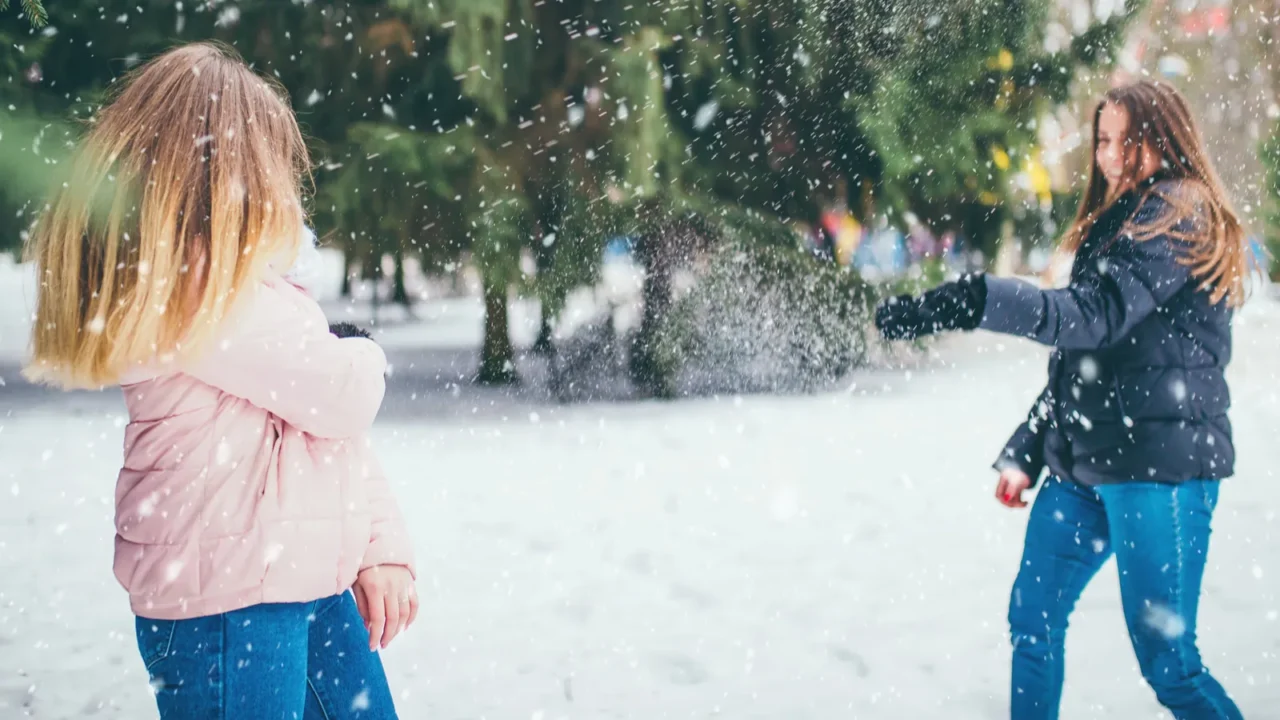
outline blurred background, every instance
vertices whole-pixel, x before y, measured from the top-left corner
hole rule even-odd
[[[316,158],[309,209],[326,258],[314,275],[317,293],[353,317],[386,329],[452,312],[476,354],[457,377],[492,384],[517,382],[525,372],[589,396],[647,397],[822,383],[866,361],[865,337],[847,337],[848,323],[885,284],[967,268],[1043,274],[1056,238],[1073,214],[1090,143],[1087,125],[1095,96],[1110,84],[1143,75],[1173,81],[1193,99],[1212,148],[1263,261],[1279,178],[1273,3],[1206,0],[1015,0],[939,3],[922,0],[675,0],[647,3],[595,0],[385,0],[381,2],[41,2],[26,0],[0,13],[0,250],[16,253],[70,144],[118,79],[146,58],[179,42],[213,38],[229,44],[288,91]],[[583,353],[609,356],[620,373],[613,383],[571,365]],[[22,348],[21,310],[4,327],[5,346]],[[760,357],[760,333],[772,333],[788,357]],[[3,305],[22,307],[12,278]]]

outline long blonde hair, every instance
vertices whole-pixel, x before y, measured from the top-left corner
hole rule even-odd
[[[1119,186],[1134,189],[1141,183],[1138,175],[1144,148],[1150,148],[1159,156],[1163,176],[1175,181],[1173,192],[1152,189],[1168,202],[1172,210],[1140,226],[1131,225],[1125,229],[1141,242],[1165,234],[1179,240],[1185,249],[1179,260],[1188,267],[1215,304],[1226,298],[1232,307],[1244,303],[1249,276],[1250,255],[1244,241],[1244,231],[1204,147],[1201,134],[1182,95],[1171,85],[1156,81],[1143,80],[1108,90],[1094,110],[1093,137],[1090,177],[1075,220],[1062,240],[1061,250],[1073,254],[1084,241],[1097,219],[1115,200],[1097,163],[1098,125],[1103,108],[1109,104],[1125,109],[1127,116],[1125,174]]]
[[[180,358],[198,350],[233,306],[238,293],[274,260],[291,262],[302,236],[301,179],[310,167],[305,143],[283,90],[253,73],[229,48],[213,43],[194,43],[166,51],[125,78],[113,100],[98,113],[71,162],[69,175],[33,228],[25,256],[36,265],[38,283],[30,359],[24,373],[29,379],[65,388],[97,388],[117,383],[130,367]]]

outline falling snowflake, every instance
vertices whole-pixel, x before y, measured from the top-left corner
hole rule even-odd
[[[215,23],[219,27],[229,27],[236,24],[240,18],[240,11],[238,7],[234,6],[228,6],[221,11]]]
[[[181,561],[173,561],[166,567],[164,576],[166,582],[171,583],[179,577],[184,568],[184,563]]]
[[[694,127],[699,131],[705,130],[712,123],[718,112],[719,106],[717,101],[713,100],[700,106],[695,114],[694,123]]]
[[[1186,631],[1187,627],[1185,619],[1178,613],[1165,605],[1151,605],[1147,610],[1145,620],[1146,624],[1167,639],[1172,640],[1181,637]]]
[[[284,549],[283,544],[275,543],[268,547],[264,555],[264,560],[266,565],[270,565],[276,562],[282,554]]]
[[[152,493],[145,498],[137,507],[137,515],[142,518],[150,517],[154,513],[158,499],[156,493]]]
[[[221,438],[215,450],[215,464],[220,466],[226,464],[230,461],[231,453],[231,447],[225,438]]]
[[[1089,383],[1096,382],[1099,375],[1099,367],[1097,362],[1092,356],[1087,356],[1081,359],[1079,366],[1079,374],[1082,380]]]

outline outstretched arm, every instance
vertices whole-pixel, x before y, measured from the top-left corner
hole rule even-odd
[[[919,297],[902,296],[886,299],[877,307],[875,323],[886,339],[910,339],[943,331],[983,329],[1032,339],[1043,344],[1066,349],[1098,349],[1116,344],[1192,280],[1190,270],[1179,258],[1179,240],[1166,233],[1140,242],[1126,235],[1117,238],[1089,265],[1080,269],[1067,289],[1043,290],[1020,280],[969,274],[955,282],[945,283]],[[1146,199],[1135,217],[1135,225],[1145,225],[1169,209],[1165,199],[1154,195]],[[1188,218],[1177,225],[1179,230],[1188,229],[1192,221]]]
[[[1189,268],[1180,261],[1176,241],[1167,234],[1140,241],[1126,235],[1120,237],[1092,263],[1083,267],[1069,287],[1064,289],[1042,290],[1020,280],[989,277],[985,279],[986,291],[985,306],[979,328],[1029,338],[1045,345],[1067,349],[1098,349],[1114,345],[1124,339],[1134,328],[1182,289],[1191,279]],[[1139,210],[1135,222],[1140,225],[1150,221],[1166,207],[1163,199],[1151,196]]]

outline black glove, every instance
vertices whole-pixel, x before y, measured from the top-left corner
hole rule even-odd
[[[888,298],[877,305],[874,324],[886,340],[909,340],[947,330],[973,330],[979,327],[985,309],[986,289],[984,277],[980,274],[968,274],[953,282],[945,283],[917,298],[907,295]]]
[[[329,327],[330,333],[340,338],[345,338],[358,337],[367,339],[371,339],[370,332],[351,323],[343,322],[331,324]]]

